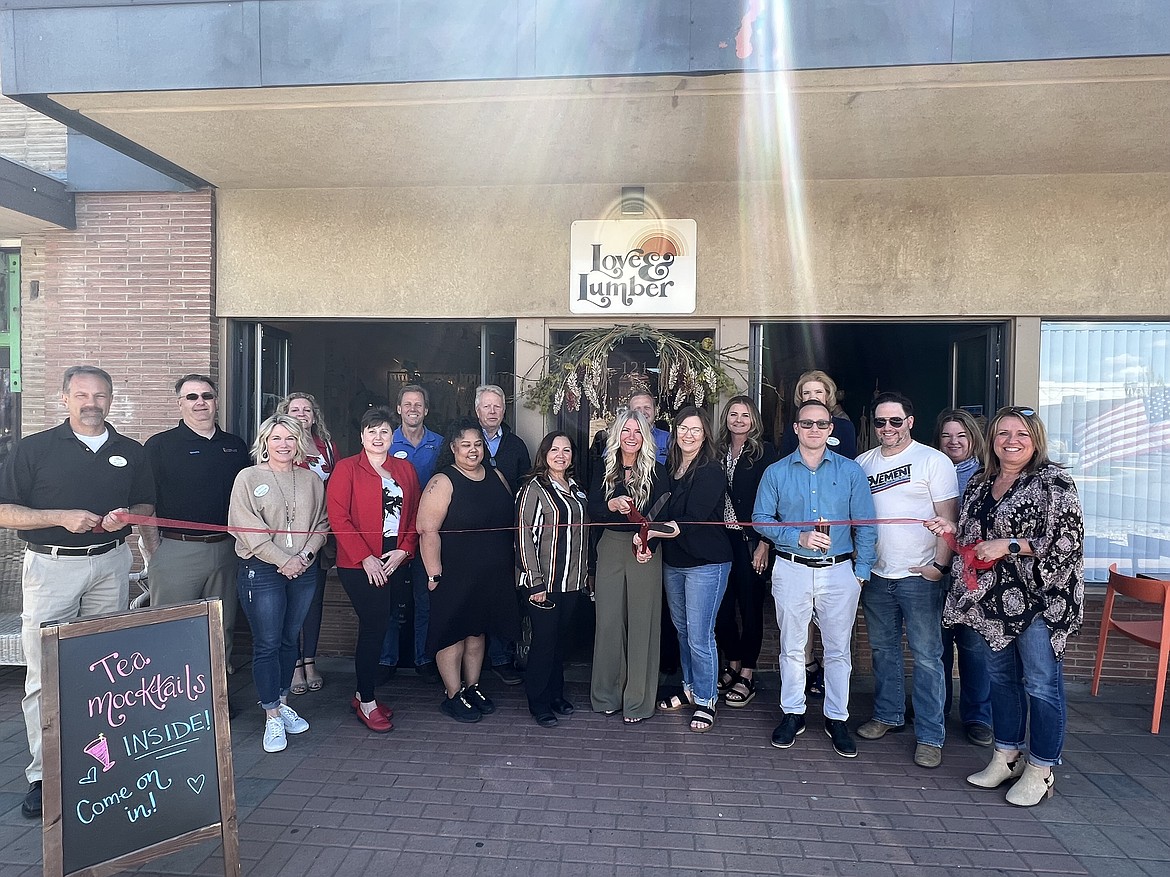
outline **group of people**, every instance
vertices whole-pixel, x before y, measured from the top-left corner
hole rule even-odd
[[[913,440],[914,406],[898,393],[875,398],[872,421],[879,445],[854,460],[856,434],[836,406],[836,386],[823,371],[807,372],[796,385],[792,430],[775,447],[764,439],[760,411],[747,395],[728,400],[718,431],[702,408],[683,408],[669,431],[656,428],[654,397],[637,392],[610,426],[590,485],[576,480],[574,442],[564,431],[549,432],[531,460],[524,442],[504,426],[505,393],[493,384],[477,388],[474,414],[443,439],[426,428],[427,392],[421,385],[402,388],[395,412],[373,407],[360,420],[361,451],[341,460],[313,396],[294,392],[260,426],[251,447],[217,424],[218,390],[208,375],[186,374],[174,384],[181,423],[139,445],[106,424],[114,383],[102,369],[77,365],[62,381],[67,421],[18,443],[0,478],[0,522],[25,538],[23,644],[29,661],[24,708],[32,758],[24,814],[40,815],[40,623],[126,608],[130,559],[127,516],[156,516],[163,526],[140,525],[153,605],[203,598],[222,598],[229,669],[237,598],[252,631],[252,671],[265,721],[263,749],[275,753],[309,725],[287,701],[325,684],[315,665],[325,573],[333,563],[358,619],[352,711],[374,733],[392,730],[393,711],[374,696],[387,666],[398,663],[399,595],[413,593],[414,665],[443,684],[442,712],[458,722],[476,722],[497,708],[480,683],[485,663],[507,684],[524,684],[530,713],[545,728],[575,711],[563,687],[565,650],[583,594],[595,601],[596,625],[590,695],[591,709],[636,725],[658,712],[690,710],[690,729],[701,734],[715,726],[718,704],[740,709],[755,698],[768,575],[780,633],[781,717],[770,742],[786,750],[804,730],[807,698],[823,692],[825,731],[838,755],[857,756],[848,714],[853,627],[860,602],[873,651],[874,714],[855,730],[865,741],[903,730],[907,721],[902,628],[913,659],[911,697],[918,766],[941,764],[954,647],[959,651],[960,717],[972,743],[995,746],[990,764],[967,782],[992,789],[1014,779],[1007,801],[1031,806],[1051,794],[1066,725],[1061,660],[1067,638],[1080,626],[1083,598],[1082,519],[1074,483],[1048,456],[1044,426],[1031,408],[1011,407],[997,411],[984,436],[966,411],[943,412],[937,423],[935,450]],[[663,601],[678,637],[682,690],[659,690]],[[523,612],[532,639],[522,679],[512,663]],[[824,657],[812,657],[816,629]]]

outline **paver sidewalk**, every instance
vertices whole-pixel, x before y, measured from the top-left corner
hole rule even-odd
[[[744,710],[721,709],[711,733],[690,733],[686,714],[663,714],[634,727],[589,711],[585,667],[574,667],[568,693],[580,710],[553,730],[538,727],[528,715],[521,690],[483,681],[501,709],[475,726],[458,725],[438,713],[439,690],[404,670],[378,694],[395,709],[393,733],[372,735],[349,712],[353,675],[350,661],[322,660],[326,688],[293,700],[312,727],[276,756],[261,752],[262,723],[246,667],[232,678],[232,702],[240,712],[232,724],[244,875],[521,875],[714,874],[823,875],[1084,874],[1098,877],[1170,874],[1170,737],[1149,734],[1149,687],[1111,686],[1097,700],[1073,684],[1066,764],[1058,768],[1055,799],[1023,811],[1003,803],[1002,792],[980,792],[962,780],[985,763],[988,751],[968,745],[955,728],[941,768],[930,772],[912,765],[913,733],[893,734],[874,744],[859,740],[860,757],[848,761],[833,754],[815,702],[810,705],[807,731],[790,750],[774,750],[768,740],[778,717],[776,679],[765,676],[763,693]],[[0,875],[40,875],[40,825],[20,816],[27,751],[20,709],[23,669],[2,668],[0,680]],[[216,848],[207,844],[146,865],[141,874],[223,874]],[[868,717],[869,695],[853,696],[854,726]]]

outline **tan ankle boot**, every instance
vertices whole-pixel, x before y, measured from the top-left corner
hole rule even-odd
[[[1054,778],[1050,768],[1033,765],[1029,763],[1026,766],[1022,776],[1007,793],[1006,798],[1007,802],[1016,806],[1027,807],[1035,806],[1046,798],[1050,798],[1053,794]]]
[[[965,781],[974,786],[986,789],[994,789],[1011,779],[1019,778],[1023,773],[1025,768],[1025,762],[1020,752],[1011,753],[996,749],[993,753],[991,761],[983,770],[967,777]]]

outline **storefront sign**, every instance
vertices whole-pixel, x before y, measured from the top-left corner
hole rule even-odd
[[[696,309],[696,224],[694,220],[606,220],[572,222],[570,248],[570,312],[574,314],[691,314]]]

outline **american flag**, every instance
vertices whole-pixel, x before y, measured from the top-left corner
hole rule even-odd
[[[1085,424],[1081,449],[1081,465],[1086,468],[1117,460],[1127,459],[1165,449],[1170,447],[1170,388],[1163,386],[1150,387],[1146,396],[1133,399],[1109,410]]]

